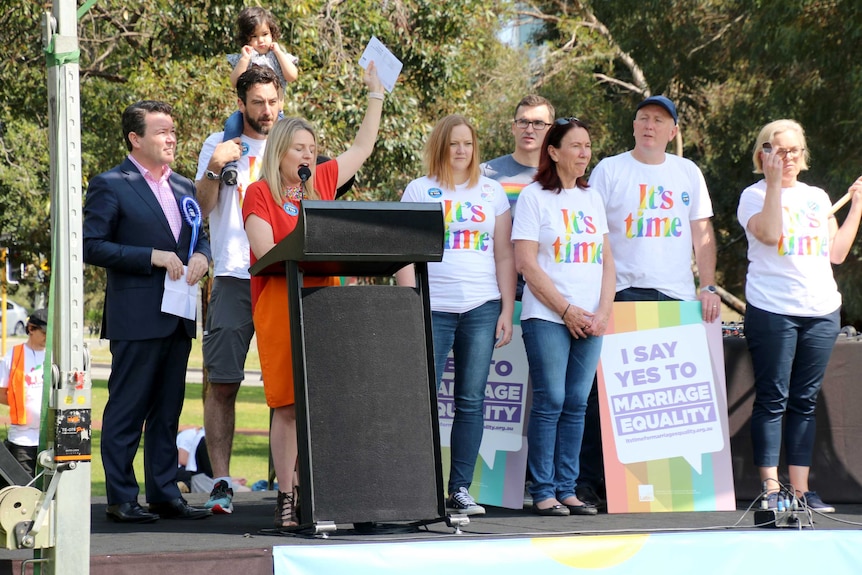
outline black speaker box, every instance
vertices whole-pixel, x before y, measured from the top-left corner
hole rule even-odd
[[[437,430],[436,394],[429,380],[423,300],[418,291],[392,286],[352,286],[302,289],[302,307],[306,381],[305,394],[305,420],[312,505],[310,518],[304,515],[301,521],[347,523],[426,519],[443,516]]]

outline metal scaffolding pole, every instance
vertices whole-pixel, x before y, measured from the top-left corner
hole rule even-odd
[[[83,279],[81,139],[80,117],[77,12],[75,0],[54,0],[51,14],[44,14],[43,33],[46,55],[48,90],[52,242],[52,279],[49,305],[52,335],[49,343],[53,368],[48,418],[48,457],[43,457],[48,472],[45,485],[53,482],[56,488],[53,528],[55,545],[41,553],[43,572],[54,574],[89,574],[90,552],[90,501],[91,446],[90,435],[91,388],[83,329]]]

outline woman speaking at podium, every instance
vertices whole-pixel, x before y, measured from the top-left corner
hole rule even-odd
[[[783,427],[785,452],[791,486],[796,496],[811,509],[822,512],[835,512],[809,486],[809,472],[814,448],[816,403],[828,362],[839,331],[841,298],[830,266],[844,262],[854,241],[862,214],[862,178],[856,180],[848,190],[853,202],[848,215],[840,229],[833,216],[829,197],[824,190],[797,181],[798,173],[807,169],[809,156],[803,128],[793,120],[777,120],[764,126],[757,137],[753,153],[754,173],[763,173],[765,178],[742,191],[737,214],[747,236],[749,264],[746,279],[747,305],[744,330],[753,365],[755,394],[751,425],[754,458],[770,509],[778,509],[781,486],[777,479]]]
[[[268,137],[259,179],[248,188],[243,204],[243,217],[251,251],[251,266],[295,229],[299,212],[299,204],[303,199],[334,200],[337,189],[353,177],[373,151],[379,128],[384,94],[374,63],[370,62],[365,72],[364,81],[369,91],[366,113],[351,147],[335,159],[316,165],[317,143],[314,126],[302,118],[284,118],[275,124]],[[276,528],[293,528],[298,527],[295,467],[298,456],[292,360],[290,354],[283,351],[291,349],[288,311],[283,303],[287,289],[285,276],[252,276],[251,281],[253,315],[267,404],[273,409],[270,442],[274,466],[279,484],[275,521]],[[335,285],[335,278],[307,278],[305,286]]]

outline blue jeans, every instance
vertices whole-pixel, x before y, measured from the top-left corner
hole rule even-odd
[[[448,483],[448,493],[457,492],[461,487],[470,488],[484,430],[484,400],[489,370],[494,348],[496,327],[501,311],[501,300],[492,300],[464,313],[453,313],[432,311],[432,324],[435,366],[438,389],[441,383],[449,351],[454,353],[454,388],[453,393],[455,410],[451,432],[450,449],[450,475]]]
[[[602,337],[573,338],[565,325],[538,319],[522,320],[521,325],[532,385],[532,404],[528,429],[528,465],[533,480],[530,491],[534,501],[538,502],[553,498],[560,500],[573,496],[579,472],[579,457],[584,429],[584,419],[588,395],[593,384],[602,344]]]
[[[815,317],[800,317],[770,313],[748,304],[745,317],[745,334],[753,365],[755,394],[751,425],[751,431],[755,465],[759,467],[777,467],[779,463],[782,435],[782,419],[784,420],[785,452],[788,465],[809,467],[812,459],[815,434],[815,409],[820,388],[840,327],[840,309],[825,316]]]

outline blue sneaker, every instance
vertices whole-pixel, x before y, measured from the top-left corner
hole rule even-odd
[[[483,506],[478,505],[468,491],[466,487],[462,487],[456,492],[452,493],[446,501],[446,509],[451,513],[466,515],[481,515],[485,514],[485,510]]]
[[[813,491],[808,491],[803,494],[802,501],[809,509],[822,513],[833,513],[836,511],[834,507],[823,502],[819,495]]]
[[[205,503],[204,507],[211,510],[215,514],[229,514],[233,513],[232,498],[234,494],[232,489],[228,485],[227,481],[221,480],[216,482],[211,492],[209,500]]]

